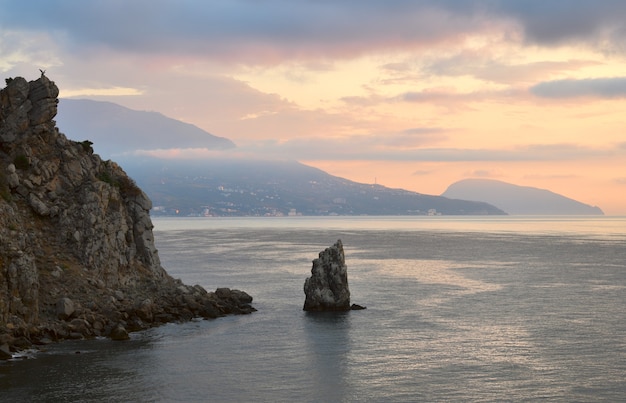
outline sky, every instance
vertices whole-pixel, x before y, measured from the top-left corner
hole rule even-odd
[[[232,0],[215,1],[207,0],[0,0],[0,72],[6,77],[22,76],[29,80],[38,78],[40,69],[61,88],[60,97],[107,100],[133,109],[153,111],[193,124],[217,136],[226,137],[238,145],[232,157],[249,155],[297,160],[351,180],[439,195],[451,184],[464,178],[482,178],[547,189],[603,209],[607,215],[626,215],[626,1],[620,0]],[[210,150],[160,150],[159,154],[211,159]],[[153,152],[148,143],[142,152]]]

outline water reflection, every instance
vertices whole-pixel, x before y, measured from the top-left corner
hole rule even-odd
[[[304,312],[304,331],[306,339],[305,347],[307,351],[306,357],[313,364],[309,367],[313,369],[311,375],[313,386],[312,390],[317,390],[320,394],[314,398],[320,401],[344,401],[347,381],[348,363],[348,354],[351,350],[350,335],[350,321],[351,311],[345,312]]]
[[[620,216],[434,216],[360,216],[356,217],[301,216],[297,217],[220,217],[206,218],[154,217],[153,222],[157,231],[192,229],[202,230],[211,229],[258,229],[262,228],[336,230],[380,230],[421,231],[428,230],[462,232],[488,232],[568,235],[575,234],[586,234],[587,236],[623,240],[626,235],[626,217]]]

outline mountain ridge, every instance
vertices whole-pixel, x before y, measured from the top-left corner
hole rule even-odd
[[[225,158],[208,160],[178,161],[136,157],[118,160],[143,189],[149,194],[155,206],[152,214],[159,215],[265,216],[304,215],[480,215],[504,215],[503,211],[483,202],[456,200],[438,196],[427,195],[402,189],[392,189],[380,185],[364,184],[331,175],[321,170],[295,161],[239,160]]]
[[[509,214],[518,215],[604,215],[603,211],[599,207],[589,205],[545,189],[527,186],[522,186],[491,179],[472,178],[460,180],[452,184],[441,195],[445,197],[458,198],[469,200],[481,200],[498,207]]]
[[[223,143],[220,138],[195,127],[193,135],[188,135],[188,124],[157,114],[132,110],[112,103],[83,100],[61,100],[57,120],[67,136],[78,141],[88,140],[94,149],[105,158],[115,158],[146,192],[156,205],[153,214],[214,215],[282,215],[295,214],[318,215],[350,215],[505,214],[500,210],[482,202],[455,200],[398,189],[392,189],[377,185],[362,184],[333,176],[323,171],[291,160],[271,161],[253,157],[239,158],[227,153],[236,147],[233,142]],[[204,148],[224,151],[223,159],[215,156],[208,160],[161,160],[135,155],[138,149],[165,149],[169,148]],[[146,117],[166,118],[169,130],[156,131],[154,122],[146,121]],[[297,179],[296,172],[303,176]]]

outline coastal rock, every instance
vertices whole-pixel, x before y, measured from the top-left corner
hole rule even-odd
[[[117,163],[103,160],[93,152],[90,141],[70,141],[55,125],[59,91],[56,85],[43,74],[31,83],[20,77],[6,79],[7,86],[0,91],[0,345],[5,341],[12,350],[24,340],[37,345],[69,338],[76,339],[101,336],[124,339],[129,332],[169,322],[253,312],[252,297],[238,290],[220,289],[210,293],[199,286],[188,286],[170,276],[161,265],[153,234],[153,225],[150,217],[151,201]]]
[[[350,310],[350,293],[348,285],[347,270],[342,242],[339,239],[334,245],[319,253],[319,257],[313,261],[313,265],[311,271],[311,277],[307,278],[304,284],[304,292],[306,296],[303,309],[306,311],[343,311]]]
[[[225,288],[218,288],[214,294],[220,302],[219,305],[220,309],[225,313],[231,313],[248,314],[257,310],[249,305],[252,301],[252,297],[248,294],[240,290]]]

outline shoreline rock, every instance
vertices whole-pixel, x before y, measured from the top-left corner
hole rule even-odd
[[[68,140],[55,124],[59,89],[42,73],[41,78],[29,82],[20,77],[6,79],[6,87],[0,91],[0,346],[6,344],[12,352],[53,341],[115,335],[116,330],[137,331],[169,322],[180,322],[198,318],[214,318],[231,314],[253,313],[252,297],[242,291],[219,288],[214,292],[208,292],[201,286],[188,286],[170,276],[161,265],[154,240],[149,212],[152,206],[150,199],[115,162],[102,160],[93,150],[90,141],[79,142]]]

